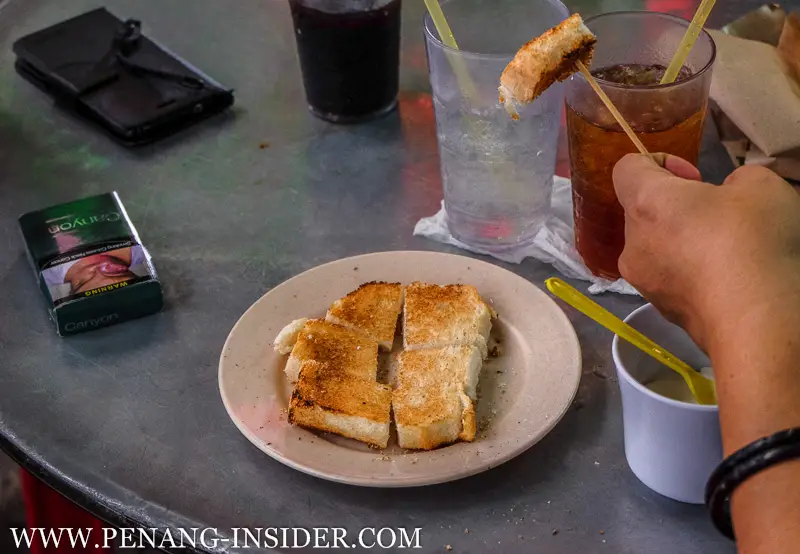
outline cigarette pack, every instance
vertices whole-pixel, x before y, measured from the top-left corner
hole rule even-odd
[[[163,296],[161,286],[150,256],[115,191],[28,213],[20,217],[19,221],[28,256],[44,296],[50,316],[59,335],[64,336],[95,329],[151,314],[163,308]]]

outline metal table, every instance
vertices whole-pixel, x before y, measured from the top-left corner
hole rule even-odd
[[[584,375],[574,406],[551,434],[524,455],[482,475],[449,484],[390,492],[329,483],[291,470],[263,455],[241,436],[226,415],[217,388],[217,362],[224,339],[240,315],[269,288],[306,269],[341,257],[382,250],[454,250],[411,235],[415,221],[439,208],[441,185],[421,23],[423,2],[405,0],[400,112],[383,120],[362,126],[333,126],[312,118],[306,110],[287,4],[284,0],[107,1],[111,11],[143,20],[146,31],[238,92],[234,112],[153,147],[132,151],[121,148],[52,106],[48,99],[14,73],[11,44],[17,37],[97,6],[94,1],[14,0],[0,3],[0,294],[0,443],[21,464],[85,508],[118,526],[213,527],[230,537],[232,527],[344,527],[354,534],[362,527],[421,527],[422,552],[503,552],[732,553],[735,548],[715,532],[701,507],[683,505],[659,497],[637,481],[624,460],[619,394],[610,357],[611,335],[570,310],[584,350]],[[22,212],[109,190],[117,190],[154,257],[163,280],[168,307],[158,315],[64,340],[55,335],[25,258],[15,219]],[[691,15],[696,2],[619,0],[592,3],[570,5],[585,14],[641,7]],[[707,129],[702,168],[707,178],[718,183],[731,168],[712,128]],[[718,4],[710,25],[720,25],[759,5],[758,0]],[[550,267],[531,260],[505,267],[537,283],[553,273]],[[642,301],[608,294],[599,301],[621,316]],[[234,551],[223,542],[214,551]]]

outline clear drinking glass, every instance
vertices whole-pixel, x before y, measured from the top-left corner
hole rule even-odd
[[[499,78],[505,67],[522,45],[566,18],[569,10],[558,0],[537,0],[501,3],[494,0],[447,0],[441,4],[459,47],[457,51],[443,44],[430,16],[426,15],[424,23],[448,225],[453,236],[464,243],[490,251],[501,251],[531,240],[549,209],[564,91],[561,83],[552,87],[530,105],[521,108],[519,121],[513,121],[498,101]]]
[[[620,278],[617,262],[624,246],[624,212],[616,197],[612,180],[612,169],[620,157],[638,151],[581,75],[576,73],[567,84],[567,122],[570,153],[576,247],[589,269],[597,275],[611,279]],[[680,77],[672,84],[658,85],[621,84],[597,76],[597,81],[650,152],[661,152],[675,155],[697,164],[715,54],[715,44],[704,30],[697,40],[684,66],[692,75]],[[593,74],[614,66],[639,64],[638,68],[628,67],[628,79],[633,72],[641,75],[641,66],[668,66],[688,26],[688,21],[672,15],[650,12],[618,12],[587,19],[586,24],[598,38],[591,69]],[[619,70],[615,76],[605,72],[608,79],[618,80]],[[659,70],[651,68],[656,77]]]

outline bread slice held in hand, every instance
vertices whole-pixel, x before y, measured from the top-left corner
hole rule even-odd
[[[297,382],[303,362],[312,361],[324,364],[331,370],[366,380],[376,381],[378,357],[378,344],[373,340],[359,333],[339,325],[320,319],[307,321],[298,334],[285,368],[285,372],[290,382]]]
[[[476,424],[474,404],[482,359],[477,347],[469,346],[450,346],[446,348],[405,351],[398,356],[398,367],[397,384],[392,396],[392,403],[399,444],[402,448],[428,450],[460,440],[473,441],[476,434]]]
[[[381,348],[387,351],[391,350],[403,301],[403,286],[398,283],[370,282],[362,285],[357,289],[335,302],[327,312],[326,320],[343,326],[361,333],[378,342]]]
[[[515,105],[530,103],[555,82],[564,80],[577,71],[576,61],[581,61],[586,67],[590,65],[596,42],[596,37],[585,25],[580,15],[574,14],[558,25],[525,44],[518,52],[502,73],[499,86],[500,100],[514,120],[519,118]]]
[[[450,285],[442,286],[416,282],[406,287],[403,328],[404,346],[406,350],[416,350],[430,348],[440,348],[453,345],[475,345],[485,360],[488,354],[488,339],[492,324],[492,319],[496,317],[494,311],[480,296],[476,288],[469,285]]]
[[[386,448],[389,439],[392,390],[388,386],[344,373],[327,364],[308,359],[301,364],[298,380],[291,397],[288,418],[289,423],[316,430],[330,432],[367,443],[380,448]]]

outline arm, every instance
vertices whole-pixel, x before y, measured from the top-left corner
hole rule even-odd
[[[620,272],[666,315],[683,326],[712,359],[717,383],[724,448],[728,454],[759,438],[787,428],[800,426],[800,198],[785,181],[763,168],[743,168],[733,173],[720,188],[700,182],[697,170],[681,159],[669,158],[664,170],[642,156],[632,155],[622,159],[613,172],[617,195],[626,211],[626,246],[620,261]],[[785,463],[763,471],[741,485],[732,496],[732,513],[740,554],[775,554],[795,552],[800,542],[800,461]]]
[[[713,339],[709,348],[715,369],[725,452],[729,454],[757,439],[780,430],[800,426],[800,300],[785,298],[781,306],[765,307],[737,320]],[[732,496],[732,515],[740,552],[744,554],[773,554],[796,552],[800,541],[800,459],[775,466],[759,473],[739,486]]]

